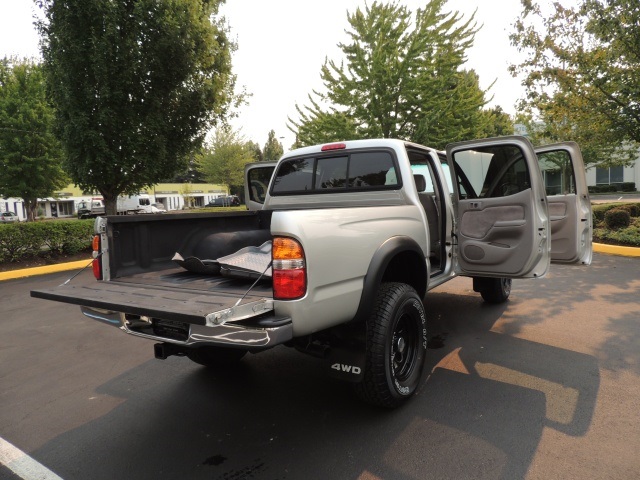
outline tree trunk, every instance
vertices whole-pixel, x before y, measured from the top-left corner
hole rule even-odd
[[[27,215],[27,221],[30,222],[35,221],[36,217],[38,203],[37,199],[31,199],[23,198],[24,202],[25,208]]]
[[[117,215],[117,201],[118,195],[109,193],[101,192],[105,206],[106,215]]]

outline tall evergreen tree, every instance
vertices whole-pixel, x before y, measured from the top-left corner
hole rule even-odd
[[[263,153],[263,161],[277,161],[283,155],[284,151],[282,144],[276,139],[275,132],[274,130],[271,130],[268,135],[268,139],[264,146]]]
[[[231,54],[235,46],[229,41],[223,21],[214,19],[222,0],[40,0],[45,16],[40,25],[44,63],[50,92],[56,108],[61,138],[67,153],[65,166],[74,182],[87,190],[97,190],[103,195],[108,214],[116,213],[116,198],[123,193],[133,193],[186,169],[190,153],[199,147],[207,130],[226,114],[234,99],[233,91],[235,79],[231,72]]]
[[[34,220],[36,214],[38,198],[50,197],[57,190],[67,185],[69,180],[61,168],[63,155],[61,145],[53,133],[54,121],[54,110],[47,98],[44,78],[41,66],[30,61],[4,58],[0,63],[0,196],[22,198],[25,204],[28,220]]]
[[[476,29],[473,16],[464,22],[460,13],[442,13],[446,0],[431,0],[414,14],[396,1],[389,3],[375,2],[348,15],[350,42],[338,44],[346,59],[339,64],[332,60],[326,60],[321,70],[321,77],[326,91],[309,94],[309,105],[303,107],[297,106],[298,120],[290,120],[290,128],[297,136],[298,146],[348,138],[397,138],[421,142],[441,148],[449,141],[472,137],[476,131],[482,131],[480,111],[486,102],[475,73],[462,70],[466,50],[472,45]]]

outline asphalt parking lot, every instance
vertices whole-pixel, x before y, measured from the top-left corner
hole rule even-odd
[[[499,306],[485,305],[472,290],[470,279],[459,278],[429,293],[425,303],[430,325],[429,376],[421,392],[402,408],[390,412],[360,404],[347,385],[328,378],[323,362],[283,347],[247,357],[238,369],[214,373],[183,358],[153,359],[152,342],[135,338],[83,317],[76,307],[30,298],[28,290],[61,284],[70,272],[0,282],[0,436],[50,472],[64,479],[175,479],[398,479],[529,478],[634,479],[640,470],[640,259],[597,255],[591,267],[554,266],[545,280],[514,281],[511,301]],[[0,466],[0,478],[21,478],[5,466]],[[84,272],[74,282],[92,282],[91,272]]]

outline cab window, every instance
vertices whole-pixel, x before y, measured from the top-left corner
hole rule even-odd
[[[281,195],[307,193],[325,193],[366,189],[396,189],[400,187],[400,182],[395,173],[396,169],[394,157],[390,151],[365,151],[349,153],[342,152],[338,155],[330,155],[311,158],[293,159],[281,162],[275,176],[271,192],[273,196]]]
[[[526,161],[519,147],[512,145],[500,145],[477,148],[472,150],[459,151],[454,154],[454,159],[459,195],[460,199],[471,198],[492,198],[509,196],[523,191],[530,188],[530,179]]]

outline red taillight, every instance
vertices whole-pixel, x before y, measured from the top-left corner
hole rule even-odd
[[[94,235],[92,242],[93,255],[92,268],[94,276],[97,280],[102,280],[102,256],[100,255],[101,251],[101,242],[100,235]]]
[[[281,300],[288,300],[300,298],[306,294],[307,283],[306,280],[306,266],[303,248],[300,243],[293,239],[284,237],[275,237],[273,240],[272,257],[273,261],[272,267],[273,271],[273,293],[274,299]]]
[[[321,151],[341,150],[346,148],[346,144],[344,143],[332,143],[334,144],[329,144],[321,146]]]

